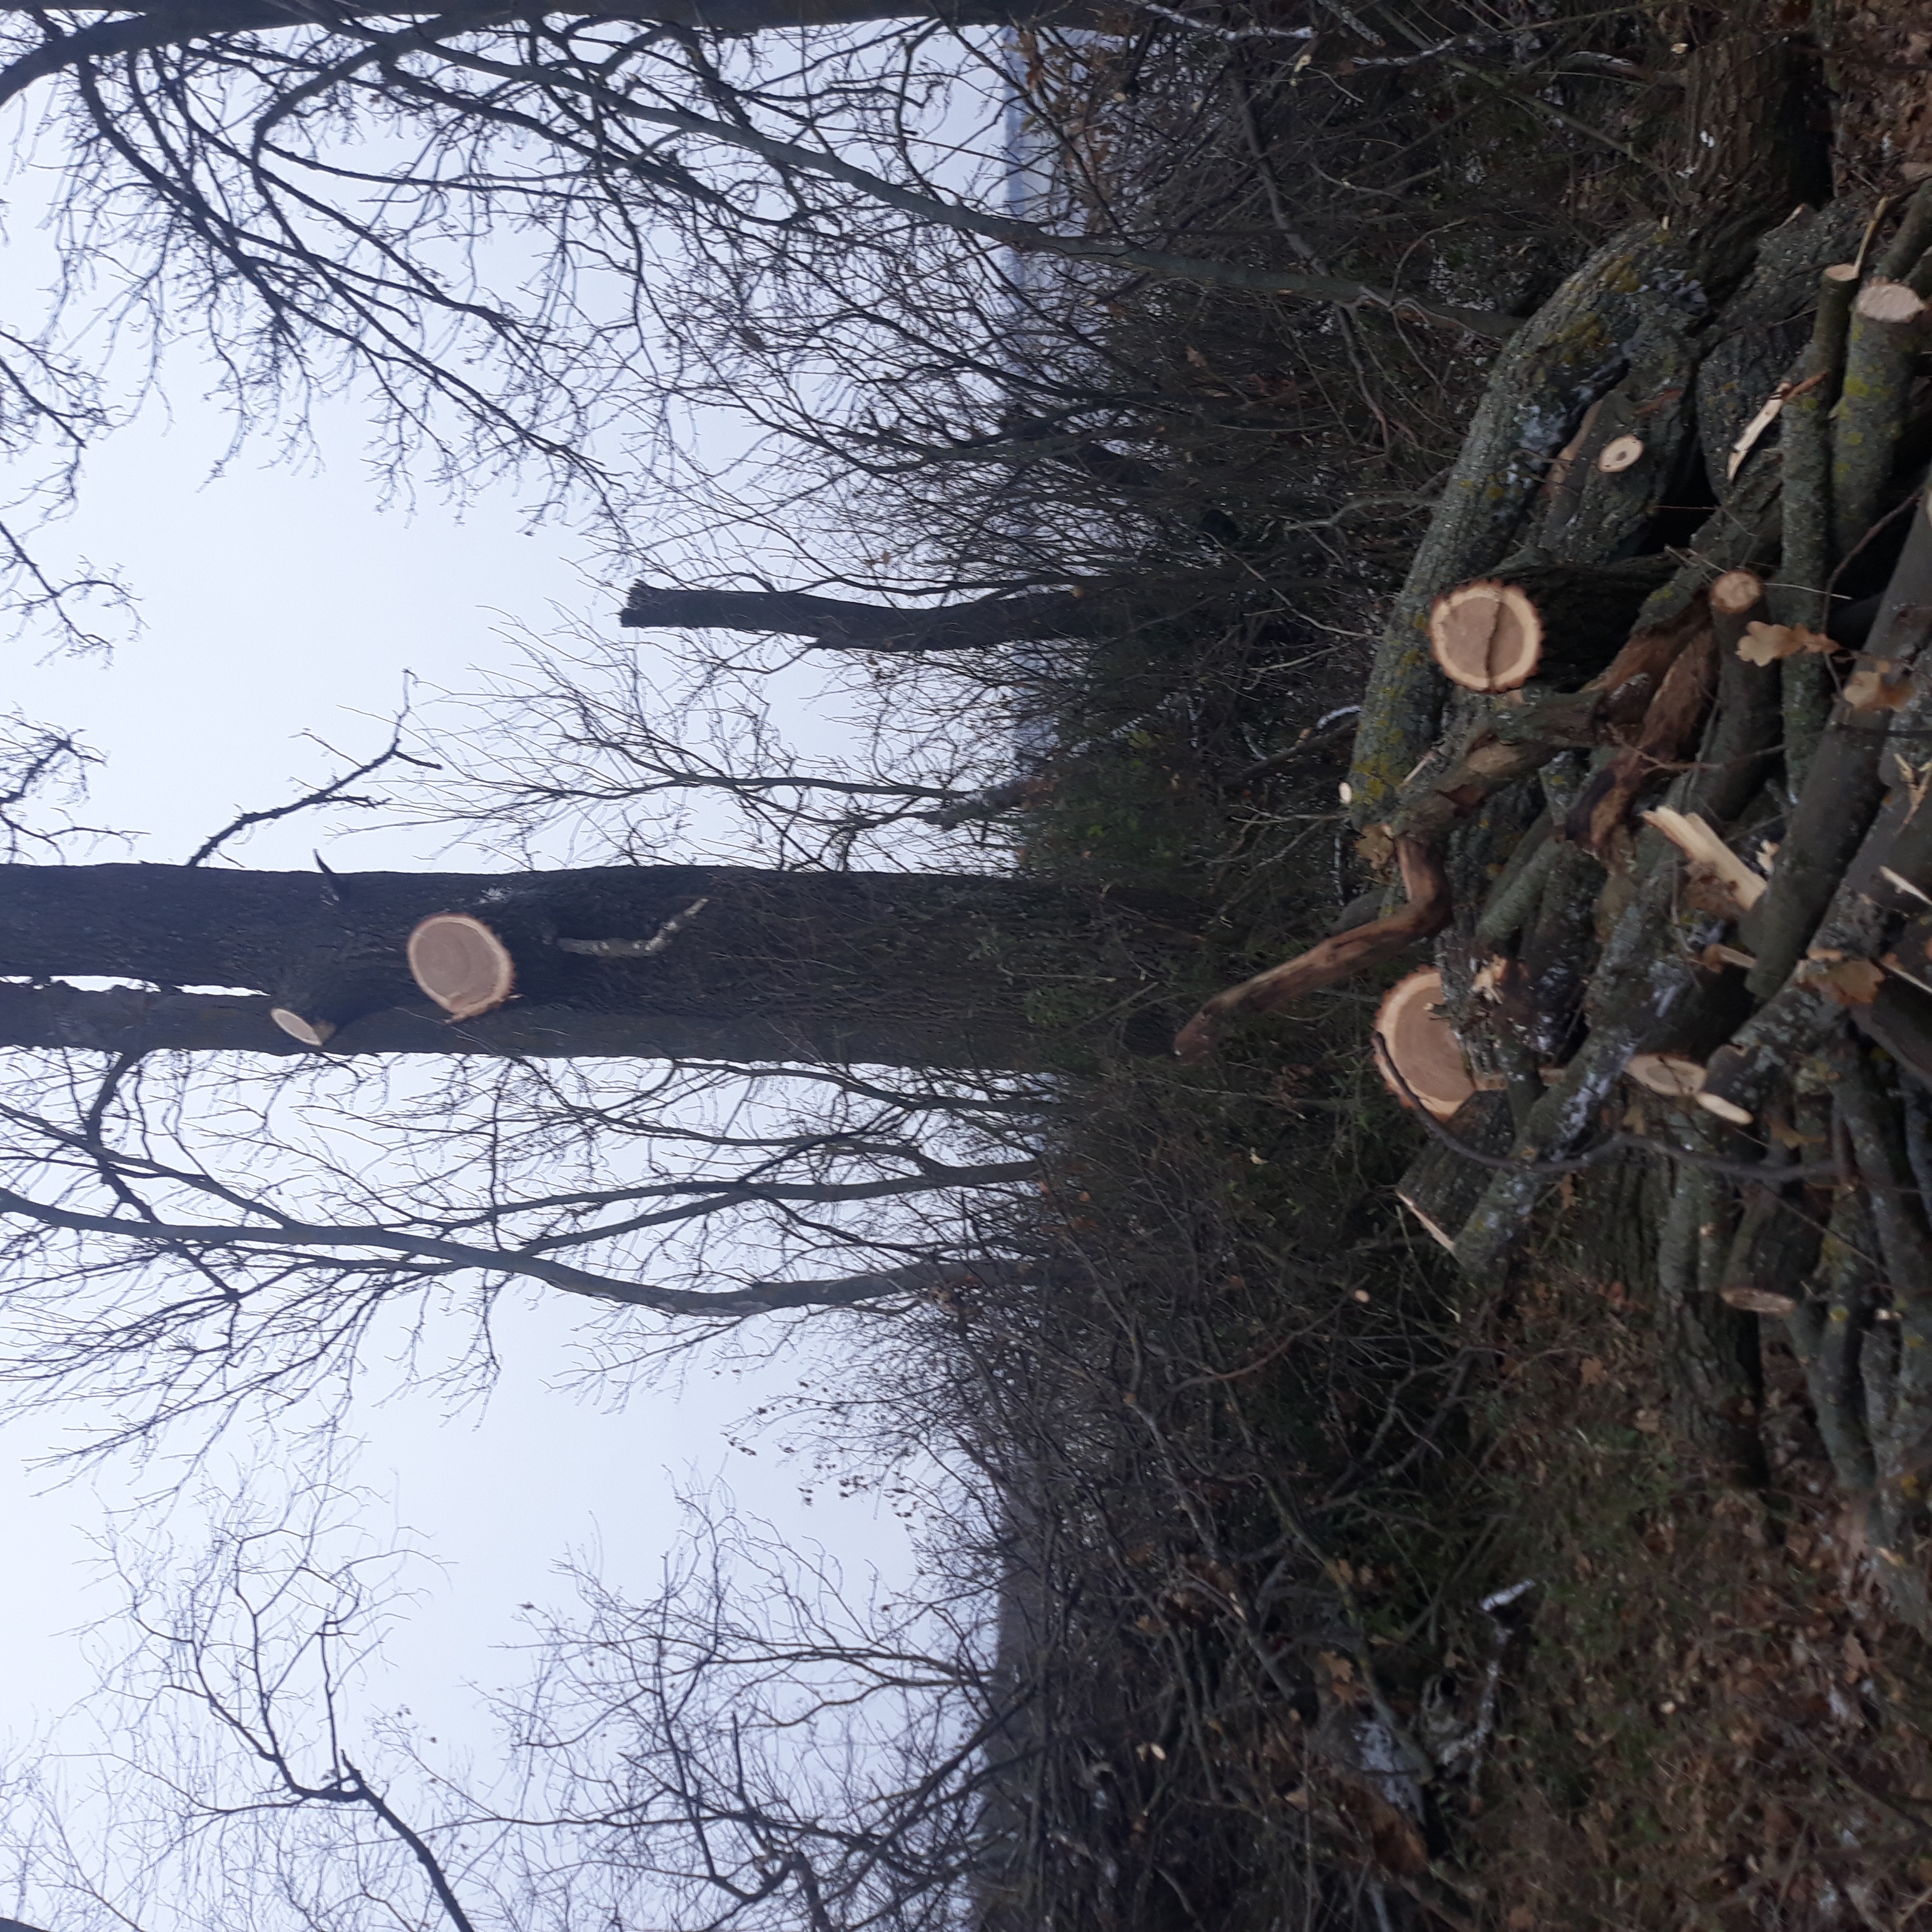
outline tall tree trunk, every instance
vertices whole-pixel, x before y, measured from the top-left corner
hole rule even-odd
[[[74,11],[115,15],[56,33],[0,69],[0,102],[40,80],[82,63],[188,43],[346,20],[364,23],[422,18],[448,21],[459,10],[482,28],[544,18],[542,6],[496,4],[484,0],[466,7],[329,5],[316,0],[160,0],[160,4],[128,10],[105,4]],[[1100,10],[1084,0],[974,0],[916,8],[905,0],[643,0],[610,16],[740,37],[772,30],[904,20],[934,20],[955,27],[980,25],[1092,28],[1100,21]],[[0,0],[0,16],[28,14],[36,10],[18,0]]]
[[[1008,877],[771,872],[730,868],[663,867],[499,874],[251,873],[156,866],[104,865],[72,868],[0,867],[0,974],[38,982],[94,974],[146,982],[163,990],[85,994],[65,986],[0,986],[0,1044],[140,1050],[166,1046],[287,1052],[294,1046],[267,1018],[272,1004],[334,1027],[329,1051],[604,1054],[1029,1069],[1064,1063],[1073,1042],[1033,1022],[1028,998],[1049,988],[1058,1009],[1087,982],[1095,1010],[1120,1005],[1120,961],[1103,964],[1101,949],[1145,924],[1126,906]],[[472,914],[504,937],[518,962],[518,998],[483,1018],[449,1024],[410,979],[404,947],[417,921],[439,911]],[[559,943],[648,940],[701,899],[704,908],[654,956],[596,958]]]
[[[657,587],[641,582],[632,586],[619,620],[624,626],[707,628],[806,638],[818,647],[896,653],[992,648],[1012,643],[1082,638],[1091,634],[1102,602],[1067,590],[1024,592],[923,610],[909,610],[793,592],[756,592]]]

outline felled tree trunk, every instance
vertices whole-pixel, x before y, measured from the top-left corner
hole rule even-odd
[[[661,867],[505,874],[249,873],[163,866],[108,865],[70,868],[0,867],[0,974],[34,980],[99,974],[184,991],[85,994],[66,988],[0,987],[0,1042],[20,1045],[222,1046],[284,1053],[296,1046],[267,1017],[273,1006],[327,1028],[329,1052],[560,1052],[1026,1069],[1064,1063],[1078,1029],[1035,1024],[1027,995],[1045,982],[1066,990],[1119,970],[1098,962],[1108,934],[1146,928],[1118,903],[992,876],[770,873],[730,868]],[[469,913],[502,935],[516,959],[518,998],[484,1017],[450,1024],[412,980],[404,947],[418,922],[437,913]],[[702,898],[705,908],[655,956],[643,947]],[[1096,993],[1096,1008],[1115,1007],[1118,982]],[[600,942],[631,942],[616,952],[581,950]]]
[[[1404,780],[1435,740],[1445,687],[1430,654],[1427,619],[1436,598],[1454,586],[1492,569],[1508,555],[1549,470],[1588,406],[1622,377],[1641,330],[1658,314],[1694,312],[1704,298],[1690,274],[1689,259],[1658,226],[1645,224],[1621,234],[1590,258],[1514,336],[1502,355],[1381,640],[1365,694],[1350,780],[1354,820],[1364,825],[1385,818]]]
[[[1629,636],[1632,624],[1648,596],[1672,574],[1676,566],[1670,558],[1646,558],[1613,567],[1538,563],[1509,566],[1448,591],[1436,601],[1430,621],[1432,653],[1444,675],[1466,689],[1481,693],[1514,690],[1532,678],[1558,689],[1571,688],[1607,667]]]

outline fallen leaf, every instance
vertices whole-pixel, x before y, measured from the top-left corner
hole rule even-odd
[[[1883,969],[1873,961],[1855,958],[1841,958],[1828,962],[1814,958],[1802,962],[1798,975],[1802,982],[1814,987],[1845,1007],[1868,1005],[1873,1001],[1885,977]]]
[[[1748,624],[1737,646],[1737,656],[1747,663],[1761,667],[1803,651],[1826,653],[1838,649],[1830,639],[1805,627],[1779,625],[1756,620]]]
[[[1911,688],[1909,669],[1903,662],[1884,658],[1861,658],[1858,668],[1846,682],[1841,694],[1846,704],[1854,710],[1896,710],[1904,703]]]
[[[1340,1703],[1352,1707],[1365,1701],[1366,1691],[1356,1677],[1353,1661],[1331,1651],[1318,1652],[1318,1658],[1329,1676],[1330,1690]]]
[[[1854,1682],[1868,1672],[1870,1662],[1870,1657],[1856,1634],[1848,1632],[1844,1637],[1843,1646],[1846,1682]]]
[[[1594,1387],[1604,1384],[1607,1378],[1607,1370],[1600,1359],[1594,1357],[1586,1357],[1580,1364],[1580,1380],[1584,1387]]]

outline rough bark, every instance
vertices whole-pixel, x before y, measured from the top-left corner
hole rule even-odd
[[[1510,554],[1518,526],[1534,500],[1550,460],[1562,449],[1584,410],[1623,378],[1641,330],[1658,315],[1696,315],[1706,302],[1687,255],[1657,226],[1645,223],[1618,236],[1580,266],[1503,350],[1378,646],[1365,698],[1350,778],[1354,820],[1364,824],[1385,817],[1401,784],[1435,739],[1444,688],[1430,654],[1426,620],[1435,598],[1452,586],[1492,569]]]
[[[1531,543],[1560,560],[1592,563],[1624,555],[1640,541],[1672,492],[1692,430],[1693,398],[1700,347],[1690,316],[1671,309],[1649,317],[1630,347],[1628,374],[1596,405],[1571,460],[1552,466]],[[1624,438],[1636,438],[1643,452],[1636,461],[1607,470],[1599,461],[1608,446]]]
[[[1699,976],[1694,963],[1709,922],[1690,915],[1680,931],[1674,908],[1675,867],[1662,862],[1651,868],[1636,898],[1624,910],[1594,976],[1590,1032],[1559,1079],[1539,1103],[1513,1151],[1517,1166],[1496,1173],[1459,1237],[1455,1252],[1462,1269],[1477,1280],[1486,1280],[1504,1262],[1524,1234],[1537,1204],[1552,1181],[1544,1164],[1570,1156],[1598,1125],[1599,1113],[1632,1054],[1648,1046],[1693,991]]]
[[[1712,340],[1698,367],[1695,388],[1697,428],[1712,496],[1720,501],[1730,491],[1730,454],[1740,432],[1787,378],[1814,334],[1822,270],[1856,253],[1865,212],[1855,204],[1840,200],[1782,223],[1762,238],[1750,275],[1725,307],[1711,329]],[[1837,340],[1841,349],[1849,290],[1837,313]],[[1768,430],[1759,445],[1760,452],[1777,446],[1778,437]],[[1828,366],[1835,372],[1838,358],[1832,355]],[[1824,405],[1835,400],[1834,388]]]
[[[1717,685],[1718,669],[1714,638],[1705,629],[1679,652],[1666,673],[1647,711],[1635,743],[1616,753],[1586,788],[1566,820],[1564,836],[1606,860],[1611,856],[1611,842],[1644,789],[1681,762],[1691,747]]]
[[[1801,206],[1826,203],[1833,196],[1828,124],[1822,113],[1822,79],[1817,51],[1780,22],[1773,26],[1770,9],[1748,4],[1728,10],[1726,32],[1706,40],[1687,63],[1683,158],[1674,167],[1673,223],[1695,236],[1698,272],[1706,281],[1719,285],[1744,272],[1760,238]]]
[[[1832,414],[1831,527],[1834,558],[1841,561],[1864,536],[1877,514],[1899,446],[1916,352],[1924,339],[1924,304],[1905,285],[1874,281],[1867,284],[1855,302],[1847,338],[1841,394]]]
[[[995,877],[766,873],[731,868],[664,867],[504,874],[248,873],[162,866],[112,865],[70,868],[0,867],[0,974],[36,980],[98,974],[175,988],[258,988],[278,1004],[338,1027],[331,1051],[428,1051],[465,1031],[464,1051],[694,1052],[738,1058],[1027,1068],[1054,1060],[1054,1037],[1029,1018],[1028,990],[1096,974],[1096,946],[1114,922],[1114,901],[1076,901],[1051,888]],[[125,1028],[158,1043],[244,1045],[279,1052],[293,1042],[248,1038],[257,1009],[247,1001],[188,1004],[172,992],[122,1002],[109,1022],[68,992],[10,988],[0,1005],[24,1046]],[[404,950],[408,932],[424,916],[471,912],[503,935],[517,956],[521,1000],[460,1029],[441,1025],[410,978]],[[706,908],[658,957],[613,960],[562,950],[556,940],[646,939],[701,898]]]
[[[1772,874],[1772,884],[1751,922],[1750,944],[1759,958],[1749,983],[1760,999],[1774,998],[1798,960],[1858,847],[1894,772],[1880,764],[1895,721],[1889,711],[1853,710],[1841,701],[1834,706]],[[1917,658],[1932,615],[1932,523],[1923,504],[1912,515],[1912,526],[1868,644],[1871,655],[1904,663]]]
[[[1432,1138],[1396,1184],[1396,1198],[1413,1213],[1432,1238],[1453,1250],[1455,1239],[1486,1184],[1489,1170],[1466,1158],[1456,1146]],[[1479,1092],[1473,1095],[1445,1125],[1454,1142],[1484,1155],[1496,1156],[1506,1152],[1514,1136],[1507,1096],[1494,1092]]]
[[[820,648],[899,653],[996,648],[1009,644],[1088,638],[1100,622],[1121,620],[1117,599],[1081,596],[1070,590],[1026,592],[923,610],[908,610],[793,592],[748,592],[659,588],[640,582],[632,586],[619,621],[626,626],[713,628],[804,638]]]
[[[1672,1364],[1672,1409],[1677,1429],[1704,1454],[1724,1480],[1755,1487],[1764,1480],[1764,1456],[1756,1420],[1760,1390],[1756,1318],[1724,1303],[1718,1291],[1730,1244],[1736,1208],[1730,1187],[1707,1170],[1686,1167],[1673,1176],[1672,1196],[1659,1238],[1660,1317]],[[1712,1152],[1714,1136],[1687,1118],[1679,1125],[1691,1151]]]

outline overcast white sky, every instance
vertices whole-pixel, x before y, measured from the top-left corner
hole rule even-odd
[[[327,469],[318,475],[259,464],[252,453],[206,481],[227,433],[218,410],[196,401],[191,381],[172,383],[172,421],[155,416],[104,446],[91,466],[80,512],[62,543],[122,569],[140,596],[145,630],[107,665],[13,656],[9,694],[30,717],[74,728],[106,756],[89,814],[95,821],[146,832],[133,856],[177,862],[237,810],[280,802],[332,768],[298,734],[313,730],[358,756],[380,748],[407,668],[430,683],[463,688],[470,669],[508,661],[497,628],[512,621],[542,632],[556,614],[616,628],[620,584],[596,581],[577,564],[590,546],[564,528],[524,534],[514,499],[500,492],[458,515],[426,503],[412,516],[380,511],[362,470],[354,412],[338,410],[322,423]],[[680,1396],[654,1395],[614,1414],[556,1390],[583,1313],[565,1297],[547,1297],[506,1311],[502,1328],[504,1379],[488,1410],[450,1418],[433,1397],[405,1392],[358,1414],[362,1480],[394,1495],[395,1514],[447,1567],[392,1648],[394,1694],[447,1737],[476,1724],[466,1681],[502,1682],[509,1670],[490,1648],[514,1636],[517,1604],[560,1594],[545,1574],[565,1554],[595,1549],[612,1584],[649,1587],[676,1522],[673,1489],[726,1473],[742,1507],[824,1541],[856,1576],[871,1563],[903,1571],[904,1538],[868,1497],[802,1509],[782,1456],[734,1454],[726,1426],[806,1370],[794,1360],[748,1376],[698,1370]],[[48,1488],[28,1467],[60,1442],[49,1427],[20,1424],[0,1430],[0,1495],[18,1586],[0,1594],[0,1731],[19,1738],[90,1688],[70,1631],[112,1600],[86,1591],[93,1534],[117,1488]],[[431,833],[389,831],[344,841],[337,862],[361,868],[462,865]],[[325,826],[308,817],[260,835],[236,855],[251,867],[305,867]]]

